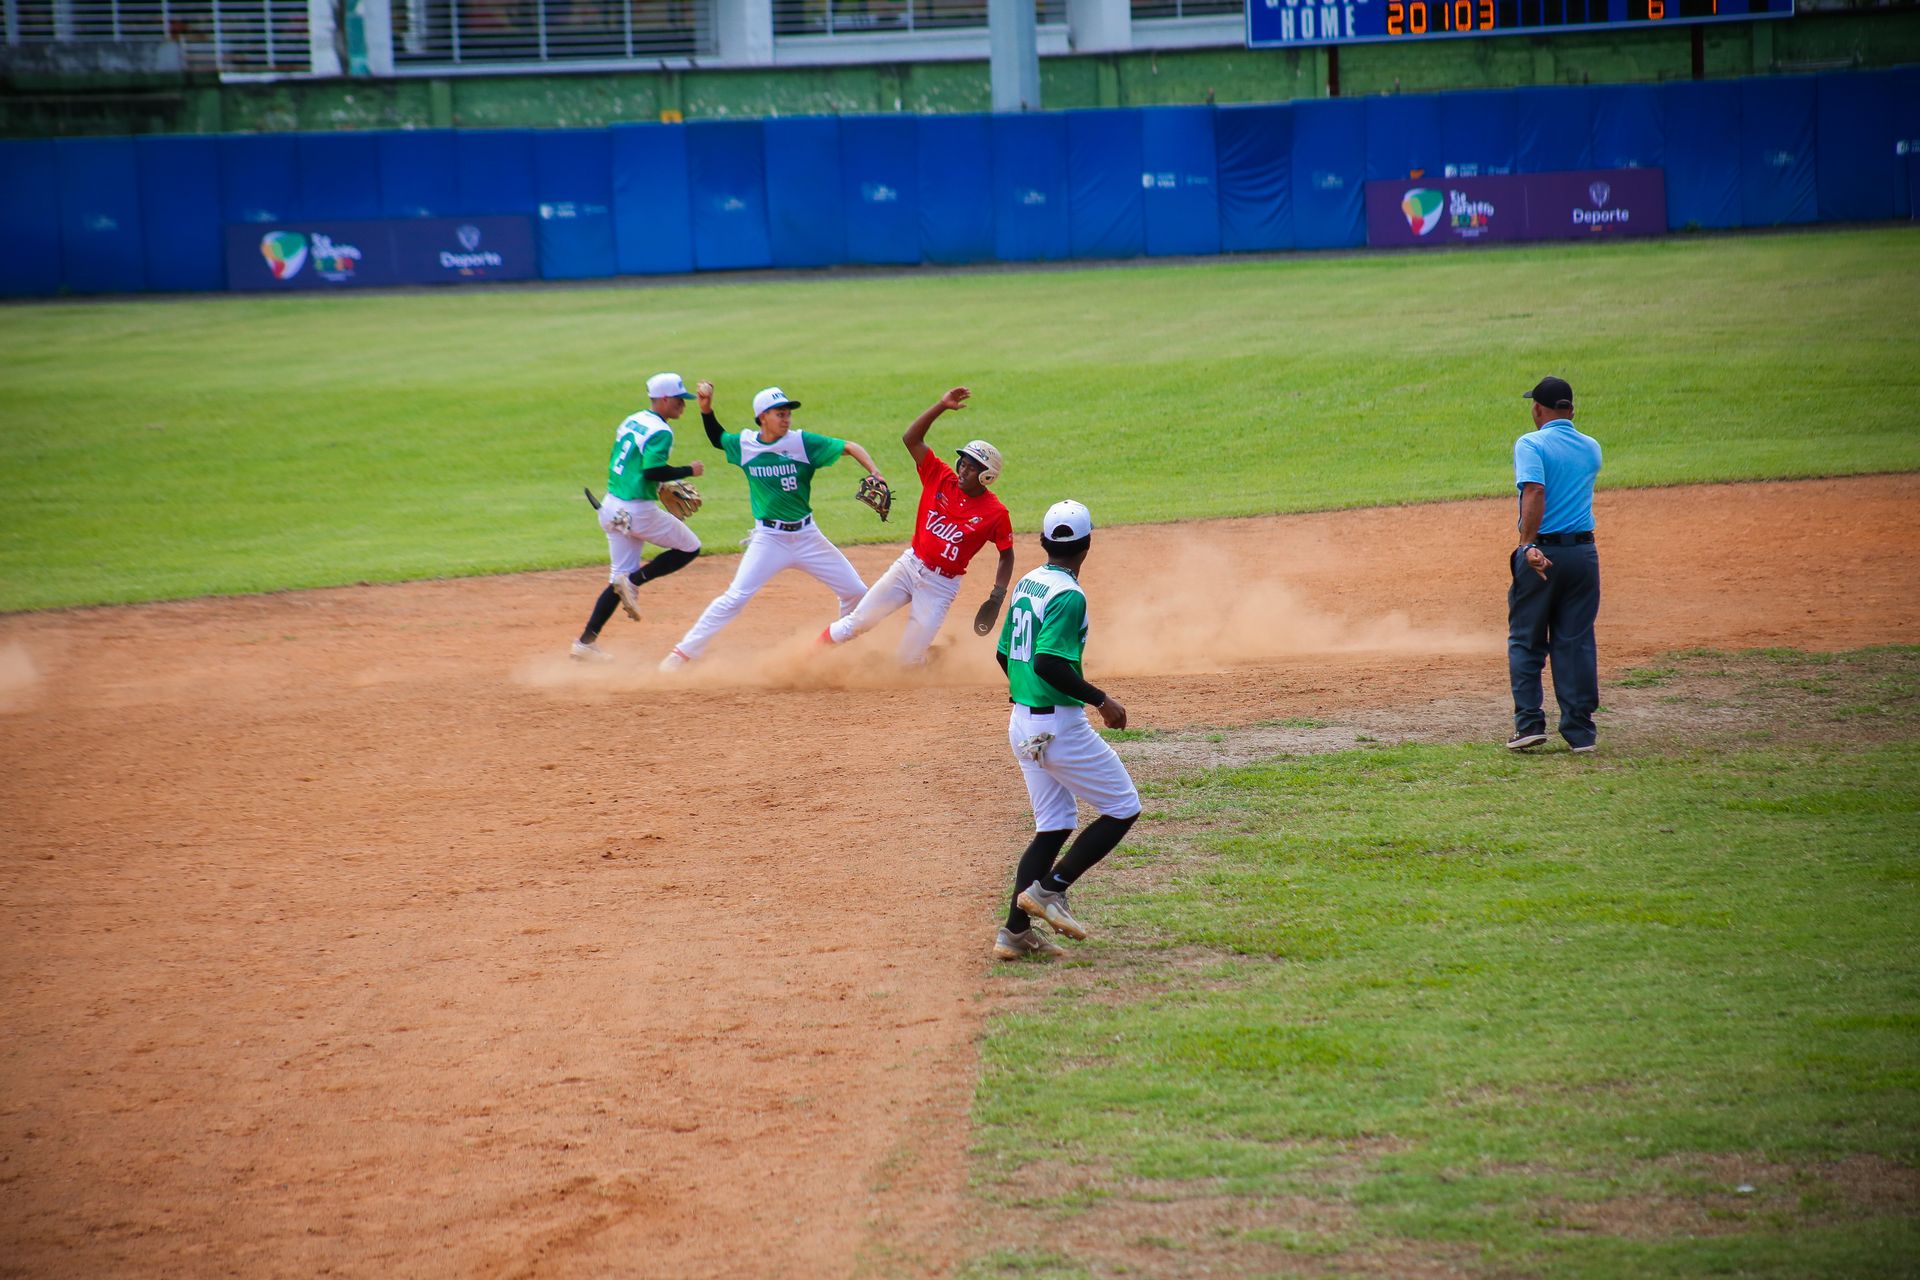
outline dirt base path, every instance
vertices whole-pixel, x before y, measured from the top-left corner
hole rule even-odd
[[[932,670],[906,678],[890,668],[891,629],[830,655],[809,646],[832,601],[812,580],[787,575],[753,604],[690,677],[670,682],[652,666],[730,576],[734,562],[714,557],[644,591],[645,622],[615,621],[603,641],[618,661],[587,670],[562,657],[602,579],[592,570],[0,618],[0,948],[7,990],[0,1053],[0,1273],[28,1275],[835,1276],[942,1274],[963,1249],[964,1147],[990,931],[1027,820],[989,647],[965,626],[987,583],[970,578]],[[1086,574],[1094,618],[1089,670],[1124,696],[1139,725],[1234,724],[1355,709],[1484,706],[1488,741],[1504,735],[1504,568],[1512,503],[1480,502],[1102,532]],[[1688,645],[1835,648],[1920,639],[1920,477],[1900,477],[1602,494],[1603,670]],[[871,582],[897,549],[863,548],[852,559]]]

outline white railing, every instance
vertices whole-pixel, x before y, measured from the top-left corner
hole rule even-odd
[[[392,11],[395,65],[413,67],[511,64],[531,68],[554,64],[609,63],[712,56],[716,48],[714,0],[395,0]]]
[[[118,44],[139,45],[173,44],[179,47],[181,60],[187,69],[227,72],[295,74],[310,70],[308,0],[0,0],[5,6],[5,40],[9,47]]]
[[[772,0],[773,32],[776,38],[815,36],[861,36],[987,27],[987,0]],[[1066,21],[1066,0],[1035,0],[1036,20],[1042,26]]]
[[[364,46],[373,74],[425,75],[530,72],[552,67],[619,70],[668,64],[722,66],[856,64],[986,58],[988,0],[389,0],[356,7],[354,70]],[[2,0],[5,42],[17,63],[73,70],[155,67],[217,72],[239,80],[342,73],[345,39],[335,32],[345,0]],[[1105,30],[1120,32],[1117,43],[1093,43],[1085,48],[1139,50],[1240,44],[1240,0],[1098,0]],[[1034,0],[1042,56],[1072,53],[1078,46],[1069,19],[1070,0]]]
[[[1191,18],[1195,17],[1225,15],[1240,16],[1244,10],[1243,0],[1131,0],[1131,17],[1135,22]]]

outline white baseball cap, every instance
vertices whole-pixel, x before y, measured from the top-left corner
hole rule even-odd
[[[650,377],[647,382],[647,389],[650,399],[671,398],[688,399],[690,395],[681,376],[677,373],[663,372]]]
[[[1041,533],[1047,540],[1057,542],[1072,542],[1090,535],[1093,525],[1089,510],[1084,504],[1073,500],[1062,500],[1049,507],[1043,519]]]
[[[755,395],[753,402],[753,415],[756,421],[768,410],[783,407],[800,408],[800,401],[789,399],[779,387],[773,386],[764,389]]]

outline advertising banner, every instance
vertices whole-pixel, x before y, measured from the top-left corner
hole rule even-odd
[[[1587,238],[1661,234],[1667,229],[1664,172],[1657,169],[1571,171],[1462,178],[1419,178],[1366,183],[1367,242],[1374,247],[1418,247],[1523,240]]]
[[[1664,174],[1662,169],[1622,169],[1555,172],[1526,175],[1529,226],[1531,238],[1554,239],[1657,235],[1668,231]]]
[[[227,285],[230,290],[309,290],[391,285],[446,284],[537,278],[538,263],[531,220],[520,215],[459,219],[401,219],[324,222],[229,224],[226,230]]]

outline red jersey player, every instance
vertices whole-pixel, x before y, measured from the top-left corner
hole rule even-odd
[[[1012,576],[1014,560],[1011,520],[1006,507],[987,489],[1003,469],[1000,452],[984,440],[972,440],[957,451],[956,466],[950,467],[924,442],[933,423],[943,412],[961,410],[971,393],[964,387],[954,388],[918,417],[903,434],[902,441],[914,459],[923,485],[912,544],[866,594],[854,610],[829,626],[821,635],[822,642],[839,645],[865,632],[902,607],[910,607],[910,617],[897,654],[904,665],[924,663],[929,646],[956,597],[968,563],[988,540],[1001,550],[995,585],[975,618],[975,632],[984,635],[992,631]]]

